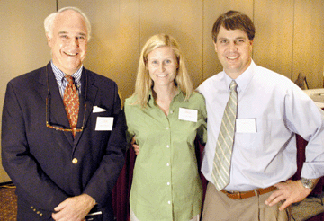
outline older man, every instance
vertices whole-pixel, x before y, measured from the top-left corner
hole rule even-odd
[[[223,67],[223,71],[217,75],[211,77],[201,84],[198,89],[205,96],[208,116],[208,137],[203,160],[202,171],[209,183],[207,189],[202,217],[202,221],[215,220],[261,220],[265,221],[278,220],[286,220],[290,218],[289,207],[292,203],[297,202],[308,196],[320,177],[324,175],[324,115],[310,99],[310,98],[287,78],[263,67],[257,66],[251,58],[255,29],[253,22],[244,14],[234,11],[230,11],[221,15],[214,24],[212,31],[213,41],[217,55]],[[293,181],[289,180],[296,171],[296,143],[295,134],[299,134],[309,142],[306,148],[306,162],[302,165],[302,181]]]
[[[103,76],[98,75],[84,68],[83,63],[86,53],[86,46],[90,37],[91,27],[87,17],[77,8],[67,7],[49,15],[44,22],[48,44],[51,49],[52,59],[48,65],[24,75],[16,77],[8,83],[5,96],[2,126],[2,148],[3,166],[17,187],[18,203],[18,220],[84,220],[92,208],[103,220],[113,220],[113,213],[111,205],[111,191],[118,177],[124,161],[124,153],[126,148],[125,129],[125,121],[120,102],[117,85],[111,80]]]

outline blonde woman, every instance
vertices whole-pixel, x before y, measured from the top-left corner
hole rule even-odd
[[[206,140],[206,114],[205,103],[202,95],[194,92],[191,80],[187,72],[179,46],[175,39],[169,35],[159,34],[151,37],[147,42],[141,52],[137,77],[134,94],[126,100],[124,107],[127,121],[129,139],[136,140],[138,157],[135,164],[130,196],[131,221],[148,221],[157,220],[161,221],[198,220],[201,212],[202,188],[195,153],[194,140],[197,135],[204,144]]]

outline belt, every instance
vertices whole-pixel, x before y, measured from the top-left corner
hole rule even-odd
[[[243,192],[237,191],[231,191],[221,190],[221,192],[225,193],[229,198],[234,199],[245,199],[259,195],[262,195],[271,191],[276,190],[276,187],[272,186],[264,189],[259,189],[248,191],[241,191]]]

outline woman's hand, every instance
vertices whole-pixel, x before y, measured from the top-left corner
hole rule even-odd
[[[132,137],[130,144],[131,147],[133,147],[135,154],[138,155],[139,153],[139,147],[140,146],[136,145],[136,141],[135,137]]]

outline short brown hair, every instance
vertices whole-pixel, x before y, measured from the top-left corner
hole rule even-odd
[[[222,13],[213,25],[212,32],[212,38],[215,43],[216,43],[218,34],[219,34],[220,28],[221,26],[225,28],[227,30],[241,30],[247,33],[248,38],[249,40],[253,40],[255,36],[255,27],[253,23],[249,17],[245,14],[235,11],[229,11],[226,13]]]

